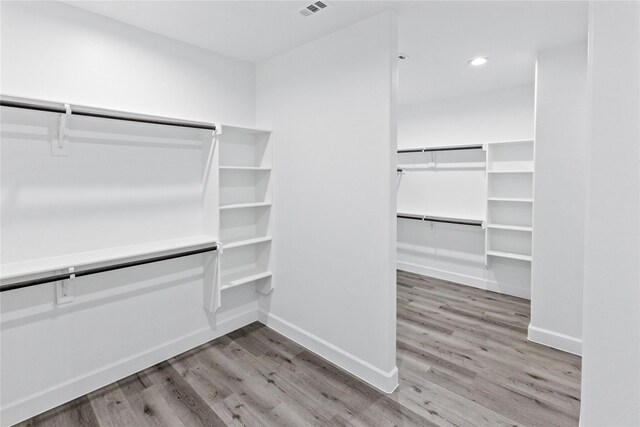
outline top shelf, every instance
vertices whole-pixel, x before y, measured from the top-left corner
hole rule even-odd
[[[213,237],[202,235],[196,235],[187,237],[146,243],[142,244],[122,246],[98,250],[82,252],[52,257],[7,264],[2,265],[0,279],[4,280],[50,272],[63,269],[85,267],[101,263],[120,261],[127,259],[161,254],[191,248],[195,249],[217,243]]]
[[[533,140],[511,140],[509,141],[500,141],[488,142],[484,144],[474,144],[458,145],[438,146],[398,149],[396,153],[417,153],[439,151],[448,151],[469,150],[484,149],[484,145],[490,146],[495,145],[518,144],[530,144],[534,142]]]

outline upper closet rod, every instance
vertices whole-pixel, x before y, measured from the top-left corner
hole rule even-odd
[[[446,151],[468,150],[483,149],[483,145],[479,144],[469,145],[448,146],[432,147],[416,148],[402,149],[398,149],[397,153],[410,153],[423,152]]]
[[[190,121],[183,121],[159,117],[141,115],[133,113],[118,112],[110,110],[106,110],[77,106],[70,106],[70,115],[84,116],[152,124],[201,129],[216,131],[216,126],[213,124]],[[2,98],[0,101],[0,106],[24,109],[65,114],[67,111],[64,105],[58,105],[48,102],[29,100],[21,100]]]
[[[85,276],[126,268],[178,258],[184,257],[217,250],[217,245],[198,249],[190,250],[172,254],[154,257],[128,262],[115,264],[78,271],[69,270],[69,272],[18,282],[0,286],[0,292],[2,292],[29,287],[47,283],[70,279],[77,277]]]
[[[476,226],[482,226],[483,222],[479,220],[472,220],[452,218],[438,217],[424,215],[406,214],[402,214],[397,214],[397,218],[418,220],[425,221],[444,223],[449,223],[454,224]]]

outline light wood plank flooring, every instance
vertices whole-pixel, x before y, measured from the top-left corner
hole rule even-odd
[[[255,323],[25,422],[21,426],[295,426],[318,425],[384,426],[485,426],[508,425],[539,426],[577,426],[580,402],[580,358],[526,341],[526,330],[529,320],[529,301],[411,274],[398,272],[398,314],[397,343],[400,386],[391,396],[383,394],[266,327]]]

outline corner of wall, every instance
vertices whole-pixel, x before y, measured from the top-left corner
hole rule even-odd
[[[390,371],[386,372],[344,350],[273,314],[260,310],[258,314],[258,318],[261,323],[312,352],[325,359],[344,370],[366,382],[385,393],[392,393],[398,386],[398,370],[395,365]]]
[[[534,342],[563,351],[582,356],[582,339],[576,338],[556,332],[534,326],[531,323],[528,328],[528,340]]]

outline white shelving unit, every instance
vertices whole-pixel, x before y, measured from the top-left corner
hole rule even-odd
[[[485,239],[485,265],[487,265],[491,257],[511,259],[526,262],[532,262],[531,245],[533,229],[532,222],[533,195],[534,151],[534,142],[530,140],[490,143],[485,145],[487,160],[487,193]]]
[[[272,271],[273,259],[271,247],[273,230],[272,205],[272,151],[270,132],[229,126],[224,126],[219,137],[219,183],[220,235],[224,250],[221,256],[221,276],[220,291],[248,284],[254,284],[257,291],[267,295],[273,288]]]
[[[474,169],[484,169],[486,182],[486,198],[484,202],[484,218],[474,220],[482,223],[485,234],[485,266],[492,257],[531,262],[531,245],[533,229],[532,220],[533,200],[534,140],[519,140],[487,143],[481,147],[485,150],[484,159],[476,158],[471,151],[466,151],[470,146],[435,147],[446,151],[431,154],[428,149],[421,150],[415,149],[399,150],[398,156],[401,161],[397,167],[400,178],[405,172],[468,171]],[[397,214],[400,218],[423,219],[426,213],[405,209]],[[448,218],[456,221],[456,216]],[[414,190],[420,189],[416,185]],[[466,150],[459,151],[460,147]]]
[[[219,246],[217,194],[218,190],[217,153],[213,141],[213,124],[167,126],[154,122],[159,118],[98,109],[89,110],[105,116],[93,117],[55,112],[58,104],[45,101],[11,98],[20,108],[5,105],[2,109],[2,133],[3,153],[11,156],[11,164],[20,166],[3,176],[3,192],[15,188],[29,176],[35,177],[31,183],[48,197],[37,196],[28,191],[21,193],[27,202],[3,201],[3,255],[0,270],[1,285],[10,287],[31,281],[43,281],[26,287],[44,285],[68,289],[74,281],[45,279],[68,273],[74,274],[126,264]],[[205,289],[209,290],[216,286],[212,272],[217,251],[202,251]],[[46,136],[54,131],[63,133],[62,148],[55,149]],[[61,215],[58,205],[74,206],[75,215]],[[80,182],[90,182],[90,198],[75,185]],[[57,305],[73,302],[76,293],[72,292],[63,299],[57,298]],[[25,104],[31,106],[42,105],[54,109],[45,111],[23,108]],[[78,274],[78,280],[81,284],[89,274]],[[113,165],[122,161],[115,175]],[[30,203],[37,197],[42,204]],[[15,221],[27,217],[31,222]],[[163,118],[162,123],[177,121]],[[18,152],[10,147],[21,147]],[[74,107],[76,112],[84,107]]]
[[[480,225],[484,220],[486,198],[484,194],[485,187],[483,179],[486,165],[486,156],[481,143],[472,145],[457,145],[402,149],[398,150],[397,181],[398,195],[398,217],[404,219],[419,219],[423,220],[427,217],[434,218],[434,222],[443,223],[447,222],[460,225]]]
[[[197,185],[192,186],[191,206],[194,212],[186,211],[202,221],[193,221],[192,232],[161,240],[127,244],[123,243],[96,244],[90,239],[79,233],[69,237],[84,244],[77,244],[77,249],[69,251],[50,251],[50,256],[35,256],[31,259],[15,256],[0,264],[0,279],[3,285],[10,285],[22,280],[40,279],[47,275],[61,274],[72,269],[85,269],[167,255],[192,249],[197,250],[216,245],[219,251],[209,256],[218,257],[217,263],[203,257],[205,291],[211,294],[205,297],[205,308],[214,311],[220,306],[223,296],[219,291],[242,285],[254,283],[257,291],[267,294],[273,289],[271,244],[273,232],[272,203],[272,150],[269,131],[219,125],[214,136],[209,131],[161,127],[162,132],[153,125],[144,125],[145,132],[132,124],[92,119],[77,119],[68,125],[70,135],[76,135],[79,129],[83,132],[92,132],[99,135],[110,130],[109,124],[117,127],[128,139],[130,132],[134,134],[134,140],[156,145],[171,144],[172,140],[165,133],[179,141],[180,152],[173,144],[176,153],[175,158],[164,158],[166,162],[175,161],[188,168]],[[48,113],[16,111],[11,110],[13,122],[49,126],[55,116]],[[71,161],[81,157],[82,141],[73,147],[77,150],[66,160]],[[202,171],[194,172],[201,163]],[[147,136],[146,131],[155,137]]]

